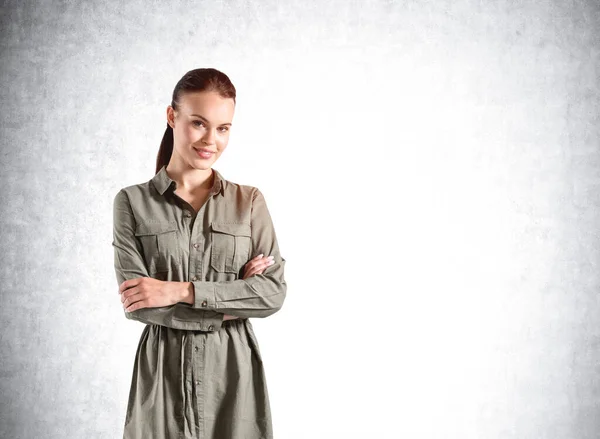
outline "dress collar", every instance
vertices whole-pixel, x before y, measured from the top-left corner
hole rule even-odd
[[[155,187],[158,192],[163,195],[168,188],[171,187],[176,188],[176,182],[170,178],[166,171],[166,166],[168,165],[163,165],[162,167],[151,180]],[[215,169],[211,168],[213,170],[214,178],[213,186],[211,190],[211,195],[215,195],[221,193],[223,196],[226,182],[220,173]]]

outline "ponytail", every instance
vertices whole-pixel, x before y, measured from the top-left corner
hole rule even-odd
[[[173,134],[173,130],[168,123],[164,134],[162,139],[157,157],[156,166],[156,173],[158,173],[162,167],[168,164],[170,160],[173,151],[174,139]]]

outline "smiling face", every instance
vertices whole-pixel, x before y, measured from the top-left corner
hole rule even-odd
[[[233,98],[222,98],[217,92],[211,91],[185,93],[180,99],[178,111],[174,111],[170,105],[167,109],[167,121],[173,130],[174,141],[173,154],[177,154],[183,162],[195,169],[209,169],[220,156],[228,144],[230,131],[235,108],[235,104]]]

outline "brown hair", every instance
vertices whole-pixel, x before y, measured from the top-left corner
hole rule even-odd
[[[175,110],[179,110],[179,102],[183,94],[191,92],[208,91],[215,91],[223,98],[232,98],[236,103],[236,89],[226,74],[214,68],[198,68],[187,72],[177,83],[174,89],[172,97],[171,105]],[[167,165],[171,157],[174,143],[173,130],[167,122],[167,127],[160,145],[157,157],[156,166],[156,174],[165,165]]]

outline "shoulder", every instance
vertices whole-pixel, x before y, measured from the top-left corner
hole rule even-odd
[[[247,184],[243,184],[231,181],[225,179],[225,183],[224,194],[229,197],[234,197],[238,198],[240,197],[246,199],[253,200],[260,194],[260,190],[255,186]]]
[[[137,200],[146,199],[152,196],[153,191],[156,191],[152,183],[152,180],[141,183],[125,186],[119,189],[114,195],[113,199],[115,203],[131,202],[135,202]]]
[[[246,184],[241,184],[234,182],[228,181],[225,187],[225,191],[226,199],[231,200],[232,204],[243,207],[242,209],[251,211],[253,216],[265,216],[269,217],[269,211],[267,205],[268,204],[262,191],[257,186]]]

